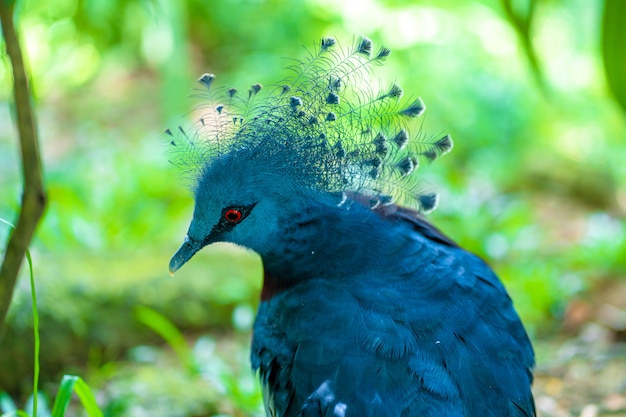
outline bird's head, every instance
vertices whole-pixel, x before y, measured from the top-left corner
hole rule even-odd
[[[248,150],[240,150],[215,159],[204,167],[195,188],[195,207],[192,220],[183,244],[172,258],[169,267],[171,273],[175,272],[197,252],[205,246],[217,242],[229,242],[252,250],[262,255],[269,250],[279,240],[278,236],[294,213],[300,210],[303,203],[303,187],[289,182],[289,178],[274,171],[274,167],[264,164],[264,160]],[[308,198],[312,198],[318,193],[309,189]]]
[[[262,255],[273,249],[286,222],[313,201],[333,204],[342,201],[343,193],[356,193],[370,199],[372,206],[394,201],[426,211],[433,209],[436,199],[432,193],[423,193],[417,188],[414,174],[421,159],[432,160],[452,149],[450,136],[432,138],[409,134],[410,121],[423,113],[425,107],[420,98],[402,104],[403,91],[396,83],[376,92],[367,77],[372,66],[382,63],[391,52],[383,46],[374,52],[371,40],[361,36],[349,51],[338,49],[334,38],[324,38],[314,54],[293,68],[295,74],[264,97],[259,84],[254,84],[243,97],[234,88],[213,90],[214,74],[205,74],[198,79],[207,89],[212,109],[197,122],[191,133],[181,127],[178,134],[166,131],[172,138],[173,162],[191,174],[194,186],[195,210],[185,241],[170,261],[170,272],[176,271],[204,246],[219,241],[231,242],[251,249]]]

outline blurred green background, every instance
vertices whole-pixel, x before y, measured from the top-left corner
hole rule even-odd
[[[504,281],[538,349],[540,366],[552,356],[542,353],[542,341],[573,339],[596,331],[613,345],[626,338],[626,124],[622,87],[626,81],[626,66],[619,67],[625,37],[601,37],[614,22],[603,14],[605,2],[598,0],[306,0],[293,2],[273,0],[28,0],[18,2],[16,18],[32,79],[49,205],[32,247],[42,327],[42,388],[52,396],[62,373],[77,372],[90,383],[106,415],[157,416],[262,415],[260,392],[248,367],[249,335],[261,284],[260,261],[254,254],[226,245],[207,248],[171,279],[166,264],[185,234],[193,203],[188,187],[168,161],[166,128],[192,124],[191,110],[198,106],[196,77],[205,72],[217,73],[219,84],[245,89],[253,83],[271,84],[284,78],[291,58],[302,58],[324,36],[334,36],[346,47],[359,33],[393,49],[386,65],[376,70],[379,78],[400,83],[409,96],[421,96],[428,107],[423,127],[426,133],[449,132],[455,140],[454,152],[421,170],[425,182],[441,193],[440,206],[429,218],[463,246],[488,260]],[[0,387],[21,407],[32,391],[32,321],[29,284],[23,269],[0,348]],[[11,96],[12,77],[4,45],[0,46],[0,217],[14,222],[20,206],[21,178]],[[164,316],[183,334],[184,341],[162,340],[169,332],[157,329]],[[5,242],[10,230],[0,226],[0,241]]]

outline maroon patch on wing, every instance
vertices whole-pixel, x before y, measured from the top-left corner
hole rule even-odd
[[[393,221],[401,220],[410,223],[420,233],[427,238],[442,244],[453,247],[459,247],[458,244],[451,239],[429,222],[425,218],[420,212],[393,204],[381,204],[371,210],[382,218]],[[349,198],[367,207],[371,198],[357,193],[348,193]]]
[[[392,204],[378,207],[372,210],[380,216],[387,219],[396,220],[403,220],[411,223],[416,230],[429,239],[448,246],[455,247],[459,245],[447,236],[436,227],[425,219],[422,214],[414,210]]]

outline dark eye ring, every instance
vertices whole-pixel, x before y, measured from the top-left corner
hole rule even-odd
[[[243,217],[243,214],[241,210],[235,209],[229,209],[225,211],[224,215],[224,219],[228,221],[228,222],[235,223],[239,222]]]

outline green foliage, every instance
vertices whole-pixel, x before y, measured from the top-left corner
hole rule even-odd
[[[620,0],[605,0],[602,27],[602,54],[608,86],[611,92],[626,113],[626,56],[623,52],[623,46],[626,39],[626,27],[623,23],[623,17],[626,13],[626,3]]]
[[[176,353],[182,364],[192,373],[197,373],[197,365],[193,362],[193,358],[190,350],[188,347],[184,337],[174,324],[164,316],[153,309],[145,306],[137,306],[134,311],[136,320],[145,325],[161,336]]]
[[[261,274],[258,258],[227,246],[204,250],[173,279],[167,276],[167,261],[183,238],[192,206],[190,192],[167,161],[165,127],[186,126],[208,106],[201,97],[189,101],[197,74],[215,72],[219,83],[245,90],[253,83],[278,82],[289,73],[282,69],[323,35],[332,35],[348,46],[354,35],[364,34],[392,49],[392,55],[379,74],[427,103],[424,134],[452,133],[456,149],[433,165],[421,167],[424,188],[441,192],[440,206],[430,218],[459,243],[488,260],[504,281],[521,315],[535,337],[554,333],[571,298],[588,296],[598,284],[626,277],[626,123],[614,99],[624,107],[624,29],[620,0],[511,1],[507,0],[383,0],[354,3],[335,0],[278,1],[171,1],[33,0],[18,3],[18,21],[33,76],[50,206],[32,249],[39,277],[43,386],[51,397],[61,376],[76,367],[98,393],[105,415],[139,415],[138,409],[159,416],[174,408],[182,415],[259,414],[260,394],[248,369],[248,348],[251,316],[258,302]],[[28,285],[18,287],[0,360],[7,353],[11,365],[0,364],[0,384],[22,405],[32,383],[33,326]],[[0,216],[11,219],[19,206],[19,172],[9,102],[11,78],[5,56],[0,55]]]
[[[78,376],[65,375],[62,380],[59,389],[52,411],[52,417],[63,417],[69,405],[73,391],[77,394],[89,417],[102,417],[103,415],[96,402],[95,398],[88,385]]]
[[[0,392],[0,409],[3,413],[0,417],[11,417],[16,416],[20,417],[39,416],[63,417],[71,400],[72,392],[76,392],[80,399],[82,404],[90,417],[102,417],[102,414],[89,387],[80,377],[68,375],[64,376],[62,381],[51,413],[45,409],[41,410],[38,409],[39,397],[39,382],[40,366],[39,362],[40,354],[39,323],[39,317],[32,260],[30,251],[26,251],[26,257],[28,262],[32,307],[33,323],[34,345],[34,364],[33,387],[32,404],[30,412],[19,410],[8,394],[4,392]],[[9,222],[0,217],[0,222],[14,229],[15,227]]]
[[[61,417],[65,416],[71,401],[73,393],[76,393],[80,400],[81,404],[89,417],[103,417],[103,414],[96,402],[95,398],[88,384],[78,376],[64,375],[59,387],[52,409],[48,408],[44,397],[37,393],[31,397],[32,401],[31,406],[24,410],[18,409],[16,405],[7,393],[3,392],[0,393],[0,410],[2,413],[0,417]],[[42,402],[43,407],[38,408],[37,403]]]
[[[39,361],[40,348],[39,329],[39,317],[37,307],[37,301],[33,268],[33,264],[30,251],[27,249],[25,255],[27,260],[29,272],[30,293],[32,304],[33,330],[34,340],[34,359],[33,382],[33,389],[32,414],[37,416],[39,394],[38,390],[40,370]],[[15,407],[11,407],[11,403],[6,401],[11,399],[3,392],[4,404],[14,409],[10,411],[19,414]],[[11,229],[15,229],[15,226],[3,218],[0,218],[0,222]]]
[[[9,395],[5,392],[0,392],[0,411],[2,412],[1,417],[12,417],[16,416],[21,417],[30,417],[30,414],[29,414],[23,410],[19,410],[14,402]]]

